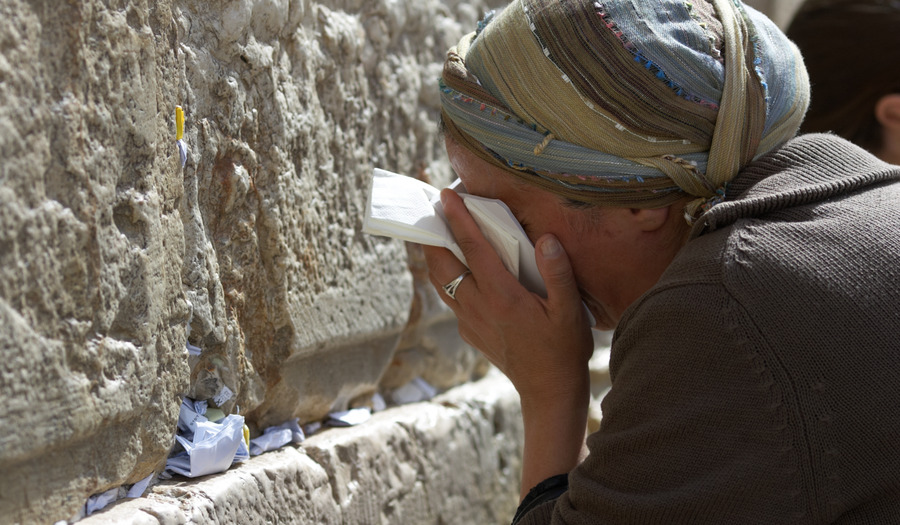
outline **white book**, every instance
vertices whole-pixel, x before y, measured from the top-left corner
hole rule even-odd
[[[373,172],[372,190],[368,199],[362,231],[370,234],[390,237],[425,245],[446,247],[464,264],[468,267],[464,256],[455,239],[445,218],[439,196],[440,190],[426,183],[410,177],[375,168]],[[532,243],[510,210],[502,201],[468,194],[458,178],[450,187],[460,194],[469,212],[510,273],[514,276],[530,291],[546,297],[546,288],[537,267]]]

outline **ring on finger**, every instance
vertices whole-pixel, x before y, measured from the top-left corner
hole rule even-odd
[[[472,271],[466,270],[454,279],[441,287],[444,291],[451,299],[456,300],[455,294],[460,284],[468,274],[469,275]]]

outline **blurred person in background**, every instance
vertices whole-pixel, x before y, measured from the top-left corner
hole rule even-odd
[[[801,127],[801,132],[833,132],[872,152],[887,162],[900,165],[900,0],[808,0],[803,3],[786,31],[787,36],[800,48],[810,77],[812,93],[810,108]]]

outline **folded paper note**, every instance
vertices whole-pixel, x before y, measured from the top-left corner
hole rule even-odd
[[[250,441],[249,451],[252,456],[256,456],[268,451],[277,449],[292,442],[299,443],[305,440],[305,436],[303,431],[299,426],[299,419],[295,418],[280,425],[267,427],[263,432],[263,434]]]
[[[364,232],[375,235],[386,236],[420,244],[445,247],[467,266],[465,258],[453,235],[445,218],[439,196],[440,190],[426,183],[410,177],[374,168],[372,190],[369,196],[363,227]],[[546,297],[546,288],[537,268],[533,245],[510,210],[502,201],[468,194],[458,180],[450,187],[460,194],[468,210],[486,238],[498,254],[508,271],[518,279],[528,290]]]

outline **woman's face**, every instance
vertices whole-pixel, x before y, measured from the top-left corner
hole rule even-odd
[[[448,137],[447,150],[452,167],[471,194],[502,200],[507,205],[519,221],[533,243],[546,233],[552,233],[559,239],[572,264],[582,298],[596,320],[595,328],[606,330],[613,329],[628,306],[654,284],[671,258],[660,268],[653,264],[646,264],[647,250],[653,248],[637,235],[632,210],[624,208],[579,208],[568,204],[563,198],[519,180],[503,170],[488,163]]]

